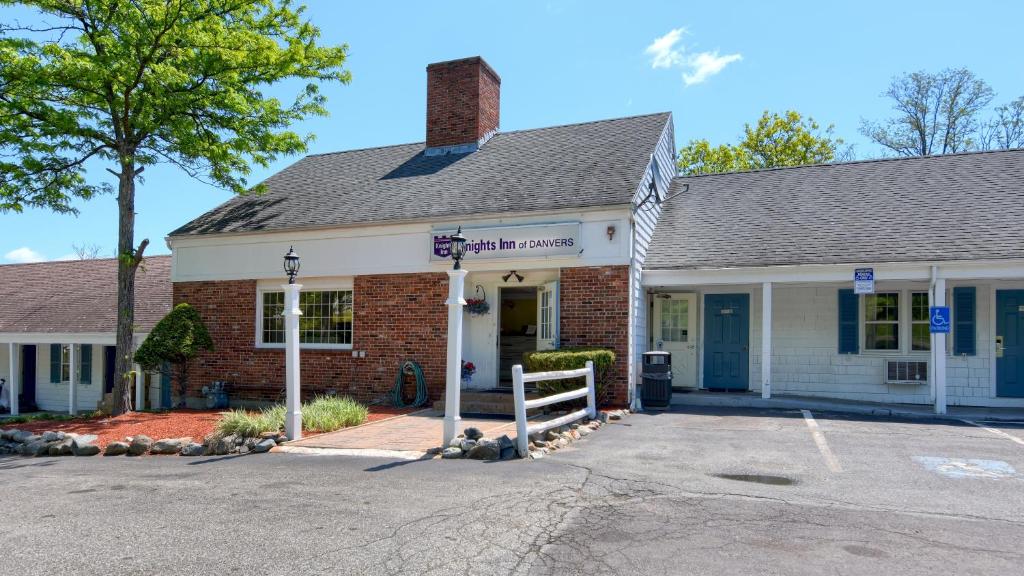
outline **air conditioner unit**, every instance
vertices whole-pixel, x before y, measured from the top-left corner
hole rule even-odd
[[[916,360],[897,360],[886,360],[885,384],[910,385],[924,384],[928,382],[928,362]]]

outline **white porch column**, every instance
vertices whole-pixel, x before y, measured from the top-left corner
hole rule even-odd
[[[140,411],[145,409],[144,400],[145,399],[143,387],[144,383],[144,375],[141,366],[138,364],[133,364],[134,383],[135,391],[133,406],[135,411]]]
[[[22,386],[20,382],[20,364],[18,355],[22,350],[13,342],[9,344],[9,371],[8,388],[10,395],[10,413],[15,416],[19,414],[19,396]]]
[[[946,334],[940,333],[932,333],[931,338],[932,359],[934,367],[933,372],[935,380],[935,399],[934,410],[936,414],[946,414],[947,410],[946,367]],[[933,306],[946,306],[946,282],[944,278],[936,278],[934,285],[934,301]]]
[[[764,282],[762,285],[762,323],[761,346],[761,388],[762,398],[767,399],[771,398],[771,364],[772,346],[771,337],[772,333],[771,329],[772,321],[772,282]]]
[[[78,373],[76,369],[76,364],[77,356],[74,344],[68,344],[69,356],[68,355],[69,369],[69,406],[68,411],[71,416],[77,414],[77,389]]]
[[[462,269],[448,270],[449,280],[449,296],[446,302],[449,308],[448,321],[445,411],[443,431],[443,442],[442,446],[447,447],[457,433],[457,428],[461,419],[460,412],[461,373],[462,353],[462,329],[463,307],[466,303],[463,297],[465,280],[468,271]]]
[[[302,438],[302,420],[301,407],[299,319],[302,314],[299,302],[299,295],[302,285],[298,284],[282,284],[285,293],[284,314],[285,320],[285,329],[286,391],[286,407],[285,430],[286,435],[289,440],[298,440]]]

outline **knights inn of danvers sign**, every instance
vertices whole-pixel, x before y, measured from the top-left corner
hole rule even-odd
[[[539,258],[555,256],[569,256],[579,254],[582,248],[580,240],[580,222],[567,223],[495,227],[463,229],[463,233],[466,238],[466,258],[481,259],[506,258]],[[451,245],[450,237],[456,230],[438,230],[433,233],[431,260],[438,261],[450,259]]]

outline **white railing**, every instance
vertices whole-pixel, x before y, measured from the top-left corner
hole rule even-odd
[[[516,442],[519,456],[527,457],[530,434],[541,432],[571,423],[584,417],[597,418],[594,366],[592,361],[587,361],[584,368],[572,370],[546,372],[524,373],[521,365],[514,365],[512,369],[517,437]],[[525,400],[525,383],[573,378],[586,377],[586,387],[541,398]],[[527,418],[527,411],[545,406],[579,398],[587,396],[587,407],[554,419],[529,425]]]

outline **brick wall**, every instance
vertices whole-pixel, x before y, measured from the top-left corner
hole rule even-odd
[[[496,130],[499,125],[500,91],[500,79],[490,66],[479,57],[458,60],[428,65],[426,144],[427,148],[473,143],[477,142],[487,134]]]
[[[310,396],[330,388],[365,401],[377,400],[391,392],[398,367],[403,360],[414,359],[423,367],[431,400],[440,398],[444,392],[447,321],[447,275],[436,274],[358,275],[354,284],[353,307],[353,350],[366,350],[366,358],[353,358],[350,350],[301,350],[303,396]],[[256,282],[252,280],[174,283],[174,303],[188,302],[198,309],[211,333],[217,350],[196,358],[190,366],[190,396],[197,397],[202,387],[215,380],[226,380],[233,383],[233,399],[254,401],[283,401],[284,353],[281,349],[255,348]]]
[[[606,398],[607,403],[613,405],[626,405],[628,401],[628,377],[629,267],[625,266],[563,268],[560,273],[560,337],[562,346],[601,346],[613,349],[617,357],[610,376],[610,384]]]

